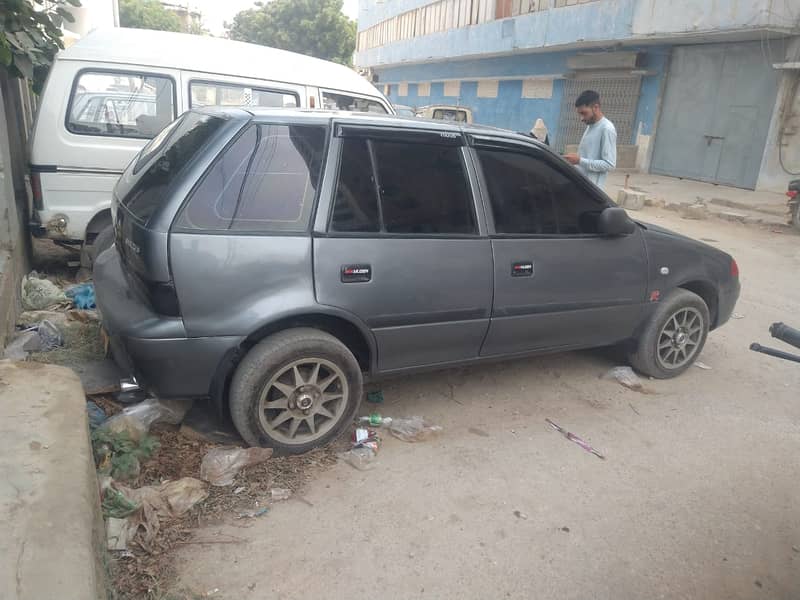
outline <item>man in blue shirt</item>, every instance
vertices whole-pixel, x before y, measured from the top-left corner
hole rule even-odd
[[[612,122],[603,115],[600,106],[600,95],[596,92],[589,89],[580,94],[575,103],[576,109],[583,123],[587,125],[581,140],[577,154],[567,154],[563,157],[569,162],[574,165],[600,188],[604,187],[608,172],[614,169],[616,165],[616,130]]]

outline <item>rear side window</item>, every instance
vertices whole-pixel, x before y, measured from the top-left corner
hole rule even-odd
[[[598,233],[598,215],[606,207],[582,187],[577,181],[543,159],[519,152],[496,149],[477,149],[487,186],[496,232],[503,234],[577,235]]]
[[[386,114],[387,110],[381,103],[377,101],[345,94],[324,91],[322,94],[323,98],[323,108],[330,110],[335,110],[353,112],[369,112],[373,113]]]
[[[250,106],[288,108],[299,107],[299,99],[296,93],[286,91],[265,89],[238,85],[207,82],[198,82],[192,81],[190,85],[190,107],[221,106]]]
[[[140,159],[129,166],[117,184],[115,195],[134,217],[141,221],[147,221],[164,200],[171,183],[176,180],[183,169],[193,159],[224,123],[224,119],[203,114],[190,112],[182,116],[171,129],[171,133],[161,140],[156,150],[145,148],[142,153],[144,160]]]
[[[472,198],[459,146],[353,138],[345,138],[331,226],[334,231],[367,233],[379,231],[391,234],[468,235],[477,232]]]
[[[177,219],[175,227],[182,230],[262,232],[303,232],[307,228],[319,180],[324,150],[326,128],[320,126],[280,125],[253,125],[231,144],[204,176]]]
[[[74,83],[71,95],[66,124],[68,131],[78,134],[138,138],[152,138],[175,118],[175,91],[172,79],[164,76],[117,72],[104,72],[82,71]]]
[[[465,111],[450,109],[434,109],[432,118],[436,120],[440,120],[460,122],[467,122],[467,114]]]

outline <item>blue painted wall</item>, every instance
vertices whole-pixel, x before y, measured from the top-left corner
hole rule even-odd
[[[551,52],[503,57],[401,66],[375,70],[381,83],[391,83],[390,100],[395,103],[416,107],[435,104],[457,104],[471,108],[477,123],[524,132],[529,131],[537,118],[542,118],[549,128],[553,144],[558,145],[557,129],[564,89],[563,79],[554,79],[552,97],[547,99],[534,99],[522,98],[522,76],[561,75],[568,71],[567,58],[575,52]],[[660,91],[668,62],[669,47],[625,48],[645,52],[645,69],[654,74],[643,77],[634,130],[634,139],[619,141],[624,144],[634,143],[638,124],[642,123],[642,134],[650,135],[654,129]],[[477,81],[470,81],[469,77],[513,77],[518,74],[521,79],[504,79],[499,82],[497,98],[477,98]],[[397,82],[424,82],[433,81],[429,97],[419,97],[417,83],[409,83],[407,96],[399,96]],[[459,98],[444,96],[444,85],[440,80],[461,80]]]

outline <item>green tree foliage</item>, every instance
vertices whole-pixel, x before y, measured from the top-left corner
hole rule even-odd
[[[76,7],[81,6],[80,0],[0,0],[0,66],[5,67],[12,77],[24,77],[32,81],[34,91],[38,93],[43,85],[50,66],[58,50],[63,48],[61,27],[64,21],[73,22],[74,18],[66,7],[70,5]]]
[[[255,43],[300,53],[344,64],[350,64],[355,46],[356,32],[356,23],[342,13],[343,0],[274,0],[266,4],[257,1],[255,8],[242,11],[237,14],[229,28],[229,35],[231,39]]]
[[[175,13],[163,7],[159,0],[119,0],[120,27],[180,32],[182,28],[180,19]]]

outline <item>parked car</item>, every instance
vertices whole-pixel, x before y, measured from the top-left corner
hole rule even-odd
[[[688,368],[701,352],[708,332],[728,321],[740,291],[737,262],[727,253],[664,229],[635,221],[569,164],[533,138],[490,128],[352,114],[267,110],[191,110],[155,138],[128,167],[117,185],[116,244],[98,257],[94,276],[97,298],[115,357],[144,387],[160,397],[211,397],[250,445],[268,445],[284,452],[302,452],[332,439],[354,418],[361,399],[364,379],[540,353],[621,344],[639,372],[659,378],[674,377]]]
[[[409,117],[416,117],[417,115],[415,109],[409,106],[403,105],[394,104],[393,106],[395,111],[396,116]]]
[[[147,141],[187,109],[208,106],[247,106],[320,108],[385,113],[394,113],[390,103],[374,86],[356,72],[344,66],[285,51],[225,39],[167,32],[118,28],[93,32],[57,55],[41,98],[30,149],[33,234],[85,246],[81,258],[84,267],[89,267],[94,257],[113,242],[111,203],[112,190],[122,171]]]
[[[437,120],[451,121],[461,123],[473,124],[473,115],[471,109],[465,107],[442,105],[431,105],[433,106],[420,107],[416,112],[419,117]]]

